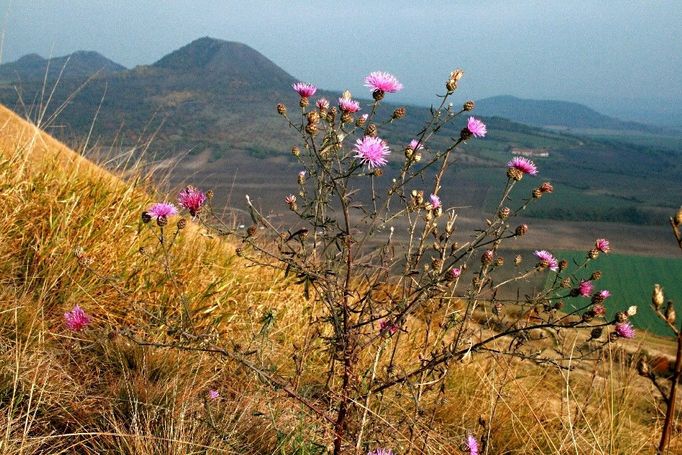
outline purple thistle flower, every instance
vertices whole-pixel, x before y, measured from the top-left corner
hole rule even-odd
[[[391,449],[382,448],[378,448],[374,450],[367,453],[367,455],[393,455],[393,453]]]
[[[364,85],[374,91],[380,91],[386,93],[394,93],[400,91],[404,86],[398,81],[396,77],[386,72],[375,71],[369,74],[364,80],[365,84]]]
[[[294,83],[292,87],[299,95],[302,98],[308,98],[312,96],[316,93],[317,88],[313,85],[308,83],[300,82]]]
[[[214,389],[210,389],[208,392],[208,396],[210,400],[217,400],[220,396],[220,395],[218,391]]]
[[[579,295],[584,297],[588,297],[592,294],[594,287],[591,281],[587,280],[588,281],[581,281],[581,282],[578,288],[579,294]]]
[[[537,250],[533,253],[539,260],[541,266],[546,267],[553,271],[558,271],[558,262],[556,258],[548,251],[544,250]]]
[[[628,322],[623,322],[615,324],[615,333],[619,336],[626,339],[631,339],[635,337],[635,330],[633,326]]]
[[[66,327],[75,332],[79,332],[88,325],[91,321],[91,319],[79,305],[75,305],[73,309],[65,313],[64,316]]]
[[[470,455],[478,455],[479,453],[479,447],[477,439],[471,434],[470,433],[467,437],[466,445],[467,445],[469,452]]]
[[[441,207],[441,201],[439,197],[437,195],[431,194],[430,197],[430,202],[433,209],[437,209]]]
[[[419,141],[415,139],[413,139],[409,144],[409,146],[408,147],[415,151],[420,150],[421,150],[424,148],[423,144]]]
[[[180,192],[178,196],[178,204],[189,211],[191,216],[195,216],[200,210],[206,201],[207,199],[206,194],[192,186],[188,186]]]
[[[473,117],[469,117],[467,124],[467,130],[475,137],[484,137],[487,133],[487,128],[485,124],[481,121]]]
[[[325,110],[329,108],[329,101],[325,98],[321,98],[317,100],[316,105],[320,110]]]
[[[597,239],[595,243],[595,247],[600,251],[606,254],[610,251],[610,244],[608,240],[603,238],[601,239]]]
[[[154,219],[158,219],[159,217],[163,217],[167,218],[171,216],[177,215],[178,211],[174,204],[168,203],[155,203],[147,210],[147,214]]]
[[[606,309],[604,305],[600,304],[595,304],[592,309],[592,310],[596,317],[597,316],[604,316],[606,313]]]
[[[462,269],[461,267],[455,267],[457,268],[452,268],[449,272],[450,276],[454,279],[461,277]]]
[[[516,169],[520,171],[524,174],[535,175],[538,173],[536,165],[530,160],[524,157],[515,157],[507,163],[507,167]]]
[[[386,157],[390,154],[390,149],[385,141],[378,137],[365,136],[361,139],[357,139],[354,149],[356,153],[355,157],[360,159],[362,163],[367,165],[369,169],[386,165],[387,163]]]
[[[397,332],[399,328],[396,324],[385,319],[380,321],[380,332],[383,333],[387,332],[391,335],[393,335]]]
[[[349,98],[341,97],[338,99],[339,107],[343,112],[354,113],[360,111],[360,103]]]
[[[607,298],[611,296],[611,295],[610,291],[606,290],[603,290],[598,293],[598,295],[599,297],[605,300]]]
[[[289,194],[284,199],[286,204],[290,205],[295,203],[297,199],[295,195],[291,194]]]

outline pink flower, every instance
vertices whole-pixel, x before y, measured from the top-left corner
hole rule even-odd
[[[473,117],[469,117],[467,124],[467,130],[475,137],[484,137],[487,133],[487,129],[485,124],[481,121]]]
[[[321,98],[317,100],[316,105],[320,110],[325,110],[329,108],[329,101],[325,98]]]
[[[188,210],[192,216],[196,215],[207,200],[206,196],[203,192],[192,186],[188,186],[179,193],[178,200],[178,204],[182,207]]]
[[[478,455],[479,453],[479,447],[478,442],[474,436],[470,434],[467,436],[467,440],[466,442],[469,452],[470,455]]]
[[[515,157],[507,163],[507,167],[516,169],[520,171],[524,174],[535,175],[538,173],[536,165],[530,160],[524,157]]]
[[[378,91],[386,93],[394,93],[400,91],[404,86],[399,82],[395,76],[385,72],[376,71],[369,74],[364,80],[365,84],[364,85],[374,91]]]
[[[558,271],[558,262],[556,258],[548,251],[544,250],[537,250],[533,253],[539,260],[541,266],[546,267],[553,271]]]
[[[539,188],[539,190],[543,193],[552,193],[553,191],[553,187],[551,183],[549,182],[544,182]]]
[[[72,310],[64,314],[65,322],[66,326],[71,330],[77,332],[81,331],[84,328],[91,322],[91,319],[79,305],[75,305]]]
[[[367,453],[367,455],[393,455],[393,453],[391,449],[379,448],[376,449]]]
[[[608,253],[610,250],[610,244],[608,240],[603,238],[601,239],[597,239],[595,243],[595,247],[600,251],[604,253]]]
[[[360,110],[360,103],[349,98],[342,97],[338,99],[339,106],[342,111],[350,113],[354,113]]]
[[[357,139],[354,149],[356,153],[355,157],[360,159],[362,163],[367,165],[370,169],[383,166],[387,164],[386,158],[390,153],[387,143],[378,137],[365,136],[361,139]]]
[[[385,333],[383,332],[387,332],[391,335],[394,335],[398,330],[399,329],[397,325],[384,319],[380,321],[380,332]]]
[[[615,333],[622,338],[631,339],[635,337],[635,330],[632,325],[628,322],[621,323],[617,323],[615,326]]]
[[[301,98],[308,98],[314,95],[317,89],[314,85],[302,82],[299,82],[292,85],[292,88],[299,94]]]
[[[601,304],[595,304],[592,310],[595,316],[604,316],[606,313],[606,308]]]
[[[592,294],[594,286],[593,285],[591,281],[587,280],[588,281],[581,281],[581,282],[578,288],[579,294],[579,295],[584,297],[588,297]]]
[[[212,389],[208,391],[208,395],[209,399],[213,400],[217,400],[220,396],[219,392],[217,390],[213,389]]]
[[[295,203],[297,199],[295,195],[291,194],[289,194],[284,199],[286,204],[290,205]]]
[[[454,279],[455,279],[461,276],[462,271],[461,267],[456,267],[458,268],[452,268],[449,272],[450,276]]]
[[[430,202],[433,209],[437,209],[441,207],[441,201],[439,197],[437,195],[431,194],[430,197]]]
[[[611,296],[611,295],[610,291],[606,290],[603,290],[598,293],[598,295],[599,297],[605,300],[607,298]]]
[[[366,122],[369,116],[369,114],[364,114],[360,116],[360,119],[363,121],[361,122]]]
[[[167,218],[171,216],[177,215],[178,211],[174,205],[170,203],[155,203],[147,210],[147,214],[154,219],[158,219],[159,217],[163,217]]]
[[[424,148],[423,144],[419,141],[415,139],[412,139],[408,147],[415,151],[420,150],[421,150]]]

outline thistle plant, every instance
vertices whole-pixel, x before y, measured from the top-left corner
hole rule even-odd
[[[569,263],[546,249],[536,250],[530,260],[519,255],[507,262],[503,254],[504,243],[533,233],[527,224],[514,222],[528,207],[554,192],[551,182],[541,182],[528,194],[518,194],[518,183],[541,173],[536,163],[524,157],[513,157],[500,172],[500,196],[493,216],[485,219],[480,228],[469,234],[458,229],[458,209],[451,206],[453,189],[445,187],[444,178],[468,141],[484,140],[489,130],[482,120],[471,115],[476,103],[468,101],[456,110],[450,101],[464,72],[455,69],[447,80],[438,106],[408,144],[389,143],[383,136],[386,128],[407,116],[404,107],[387,113],[381,102],[404,87],[394,75],[377,71],[364,78],[373,101],[364,106],[346,90],[333,106],[326,98],[312,99],[318,89],[303,81],[292,86],[299,96],[299,108],[290,110],[281,102],[276,110],[301,139],[291,150],[301,169],[292,177],[298,190],[281,198],[294,222],[277,226],[245,196],[253,224],[244,230],[232,229],[214,215],[210,194],[190,186],[180,192],[177,205],[193,219],[217,234],[236,236],[242,243],[236,252],[256,266],[277,269],[299,286],[308,306],[297,310],[310,315],[310,326],[289,359],[260,357],[255,363],[237,348],[226,348],[214,337],[215,345],[207,347],[207,335],[194,333],[191,305],[180,292],[181,318],[173,323],[164,312],[158,322],[182,335],[182,350],[193,349],[188,340],[201,340],[194,348],[220,354],[238,362],[321,417],[329,426],[325,431],[333,454],[351,450],[362,454],[382,443],[377,428],[406,427],[409,438],[400,445],[424,450],[429,438],[405,422],[436,419],[436,404],[446,398],[449,381],[456,380],[457,366],[479,355],[508,356],[542,365],[570,368],[577,360],[598,361],[605,345],[636,336],[629,319],[636,313],[636,307],[606,319],[606,308],[612,292],[598,287],[601,272],[589,270],[594,261],[611,250],[607,239],[597,239],[580,262]],[[157,203],[144,212],[141,219],[157,234],[167,278],[173,282],[170,249],[187,222],[182,218],[169,237],[167,220],[180,212],[174,204]],[[465,428],[460,437],[469,453],[485,452],[491,430],[488,424],[480,436]],[[522,298],[502,298],[529,279],[548,283]],[[438,134],[460,124],[459,135],[443,146],[431,146]],[[321,380],[323,393],[312,399],[304,391],[308,382]],[[388,399],[410,396],[399,410],[386,405]],[[265,315],[261,334],[274,322],[274,315]],[[569,349],[577,338],[581,343],[577,353]],[[319,371],[323,372],[312,380],[309,371]]]

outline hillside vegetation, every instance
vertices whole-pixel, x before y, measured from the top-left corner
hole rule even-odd
[[[306,313],[302,290],[279,273],[253,266],[235,255],[233,246],[191,223],[177,235],[171,256],[164,254],[150,230],[143,228],[139,215],[156,196],[149,176],[129,170],[126,181],[86,160],[5,108],[0,107],[0,302],[0,443],[1,453],[125,453],[129,454],[196,453],[324,453],[331,429],[325,420],[327,397],[320,396],[324,367],[313,350],[301,374],[296,374],[296,352],[314,313]],[[383,395],[387,416],[396,417],[395,423],[380,420],[371,428],[357,454],[376,447],[392,447],[396,453],[457,453],[467,432],[485,433],[491,453],[642,453],[650,450],[657,438],[662,415],[654,388],[638,376],[619,345],[585,369],[568,371],[492,355],[477,355],[474,361],[454,363],[440,399],[424,404],[423,414],[407,415],[400,412],[409,396],[408,388]],[[73,333],[65,327],[63,315],[78,304],[94,319],[85,331]],[[176,321],[190,319],[193,333],[175,333]],[[209,398],[209,389],[220,393],[217,399]],[[144,344],[173,345],[172,349]],[[194,333],[205,334],[199,344]]]

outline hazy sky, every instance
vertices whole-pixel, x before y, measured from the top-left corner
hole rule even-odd
[[[12,61],[25,54],[35,52],[45,56],[60,56],[80,49],[95,50],[127,67],[149,63],[201,36],[245,42],[296,77],[330,89],[364,90],[360,81],[367,72],[379,69],[395,73],[406,87],[395,100],[424,101],[440,90],[451,69],[463,67],[466,75],[460,87],[467,96],[475,99],[500,94],[510,94],[522,97],[575,100],[609,112],[639,102],[665,100],[659,109],[673,108],[669,100],[682,101],[682,0],[578,0],[380,1],[345,1],[109,0],[0,0],[3,36],[2,62]],[[647,108],[656,108],[656,103],[648,102]]]

